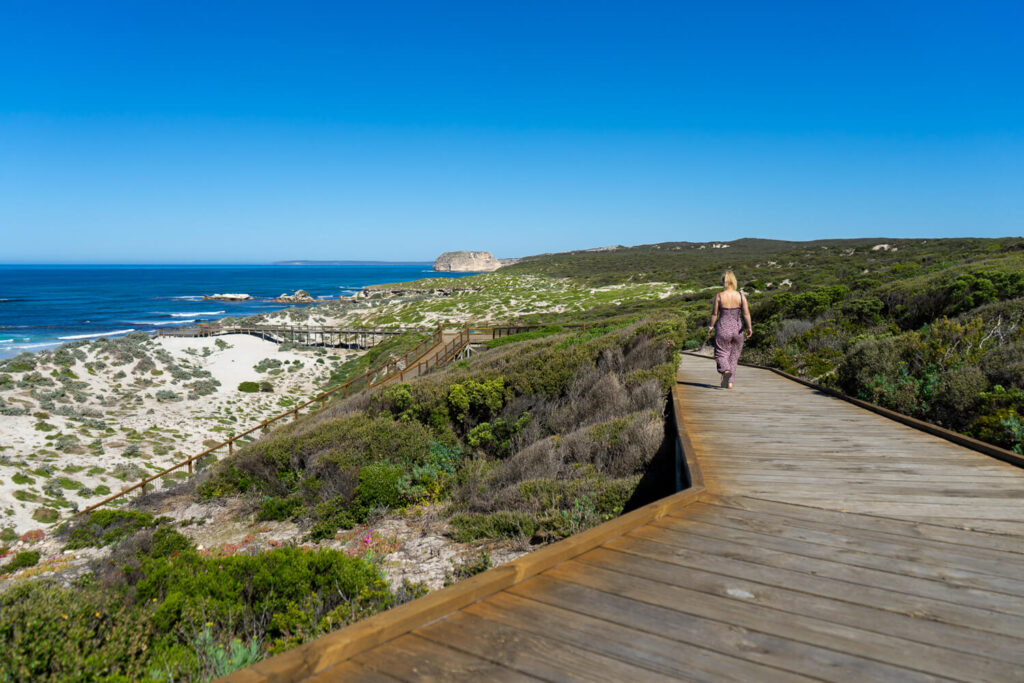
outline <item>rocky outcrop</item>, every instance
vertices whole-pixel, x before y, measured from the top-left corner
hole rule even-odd
[[[440,297],[452,296],[456,291],[463,292],[476,292],[481,291],[481,287],[461,287],[457,290],[450,288],[397,288],[377,286],[369,286],[351,296],[352,300],[377,299],[383,299],[399,297],[421,296]]]
[[[497,270],[504,264],[493,256],[492,252],[478,251],[456,251],[444,253],[435,260],[433,270],[440,272],[489,272]]]
[[[314,298],[305,290],[299,289],[292,295],[288,295],[287,293],[283,293],[275,299],[276,302],[281,303],[298,303],[296,304],[310,303],[314,302]]]
[[[226,293],[222,294],[204,295],[203,300],[239,301],[244,301],[253,299],[251,295],[243,293]]]

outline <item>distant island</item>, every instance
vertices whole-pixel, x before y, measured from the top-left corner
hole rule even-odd
[[[506,265],[510,265],[520,260],[515,258],[503,259],[496,259],[491,252],[483,251],[463,251],[444,252],[433,262],[433,270],[441,272],[492,272]]]
[[[288,265],[295,266],[318,265],[423,265],[432,265],[431,261],[385,261],[363,260],[291,260],[287,261],[276,261],[271,263],[271,265]]]

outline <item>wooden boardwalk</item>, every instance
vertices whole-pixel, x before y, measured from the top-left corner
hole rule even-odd
[[[398,680],[744,680],[909,680],[1024,681],[1024,470],[870,412],[764,370],[741,368],[733,392],[717,389],[713,362],[688,355],[681,364],[673,398],[679,452],[690,472],[692,487],[569,539],[234,674],[233,680],[393,681]]]
[[[218,323],[200,323],[196,325],[156,330],[156,337],[209,337],[233,334],[241,334],[253,336],[276,343],[290,342],[307,346],[317,346],[339,348],[369,348],[402,334],[410,332],[427,331],[404,328],[349,328],[321,326],[267,325],[222,325]]]

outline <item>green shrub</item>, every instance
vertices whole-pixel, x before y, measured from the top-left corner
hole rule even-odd
[[[850,292],[849,288],[844,285],[832,285],[817,288],[810,291],[799,293],[783,292],[776,295],[771,301],[771,307],[765,312],[770,313],[779,313],[784,317],[802,319],[812,319],[827,312],[832,306],[846,298]]]
[[[168,557],[176,553],[182,553],[194,550],[194,543],[186,536],[168,527],[159,527],[153,534],[149,543],[148,554],[152,557]]]
[[[384,464],[376,464],[363,467],[359,473],[359,481],[355,494],[355,504],[360,505],[368,509],[377,508],[399,508],[404,501],[399,485],[404,473],[400,467]]]
[[[59,513],[57,510],[47,507],[38,507],[33,511],[32,518],[36,521],[46,524],[56,522],[59,518]]]
[[[462,456],[461,448],[451,448],[439,442],[433,442],[428,459],[423,465],[414,465],[411,471],[403,476],[397,484],[402,496],[411,502],[433,502],[440,501],[452,483]]]
[[[531,516],[527,514],[508,511],[499,511],[494,513],[480,514],[459,514],[452,517],[450,522],[454,530],[452,535],[455,540],[461,542],[470,542],[482,539],[507,539],[530,538],[534,536],[538,529],[537,521]]]
[[[291,518],[303,508],[302,500],[297,497],[277,498],[279,497],[266,497],[261,503],[259,512],[257,514],[257,520],[268,520],[283,521]]]
[[[16,554],[14,558],[1,569],[7,572],[13,572],[17,570],[34,566],[38,563],[41,555],[39,551],[24,551]]]
[[[96,587],[64,589],[48,581],[21,582],[0,595],[0,647],[5,655],[0,658],[0,681],[42,681],[86,683],[99,680],[128,681],[149,679],[149,662],[160,640],[149,619],[149,611],[132,606],[117,591],[103,591]]]
[[[354,511],[347,500],[342,495],[320,503],[313,507],[312,514],[314,523],[305,537],[309,540],[318,541],[334,537],[339,529],[351,529],[358,523],[364,521],[367,511],[364,507]]]
[[[448,402],[458,420],[463,420],[469,415],[481,420],[487,420],[501,409],[505,401],[505,385],[503,376],[488,380],[468,380],[462,383],[453,384],[449,389]]]
[[[265,358],[254,365],[254,370],[262,373],[272,369],[279,368],[282,366],[282,360],[270,358]]]
[[[95,511],[71,530],[65,548],[72,549],[90,547],[101,547],[113,544],[125,537],[143,529],[152,528],[171,520],[163,516],[158,518],[148,513],[128,510],[116,510],[104,509]]]
[[[491,557],[485,550],[481,549],[478,554],[471,559],[465,561],[455,566],[453,571],[446,575],[445,585],[449,585],[456,582],[476,575],[490,569],[493,565]]]
[[[82,580],[75,588],[61,588],[47,581],[24,582],[0,595],[0,680],[66,681],[207,680],[251,664],[264,656],[316,637],[394,604],[396,600],[379,571],[369,562],[332,550],[305,551],[286,547],[258,556],[202,556],[185,544],[178,533],[163,528],[153,534],[148,552],[140,551],[124,565],[120,584],[112,588],[105,582]]]
[[[205,626],[195,641],[195,649],[200,659],[207,663],[207,668],[218,678],[255,664],[262,656],[258,642],[254,639],[248,643],[244,643],[238,638],[232,639],[226,647],[215,640],[209,628]]]
[[[215,393],[220,384],[219,380],[211,379],[199,379],[184,385],[189,391],[188,396],[189,400],[195,400],[201,397]]]
[[[210,479],[199,486],[197,490],[199,499],[204,501],[215,498],[241,494],[254,490],[262,490],[264,482],[257,478],[249,471],[240,469],[235,462],[229,461],[224,462]]]
[[[248,381],[243,381],[238,386],[238,391],[246,393],[257,393],[260,389],[260,385],[258,382]]]
[[[17,356],[2,362],[0,365],[5,372],[28,372],[34,370],[36,366],[36,360],[33,354],[27,352],[23,352]]]
[[[392,600],[385,579],[372,564],[338,551],[324,549],[307,552],[297,548],[284,547],[256,556],[204,557],[194,552],[183,552],[175,558],[141,556],[131,572],[139,577],[134,587],[135,599],[147,603],[156,599],[158,606],[153,614],[153,623],[160,632],[174,631],[181,624],[226,623],[243,613],[258,621],[268,637],[283,645],[301,641],[302,636],[314,636],[390,605]]]

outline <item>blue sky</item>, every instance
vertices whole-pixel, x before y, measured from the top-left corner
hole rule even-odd
[[[445,249],[485,249],[506,257],[603,245],[758,237],[789,239],[872,236],[999,236],[1024,234],[1024,3],[1015,2],[744,3],[673,2],[357,3],[333,2],[0,2],[0,262],[264,262],[281,259],[431,259]]]

